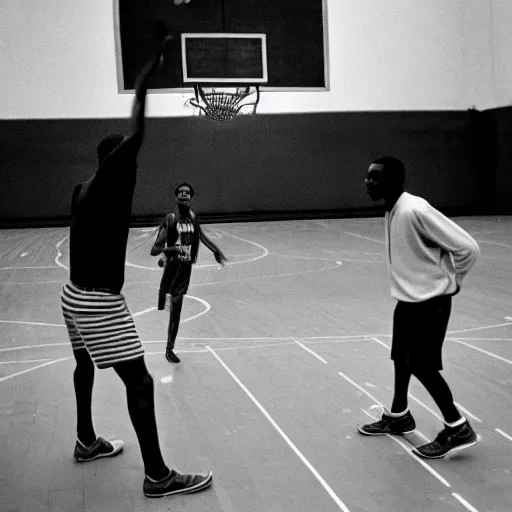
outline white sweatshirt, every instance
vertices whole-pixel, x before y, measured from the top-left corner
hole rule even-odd
[[[398,300],[408,302],[421,302],[437,296],[455,294],[461,282],[476,260],[480,252],[477,242],[464,230],[433,207],[425,199],[403,192],[391,211],[385,214],[385,229],[388,272],[391,288],[391,296]]]

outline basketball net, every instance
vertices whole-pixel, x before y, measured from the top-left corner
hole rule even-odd
[[[205,115],[215,121],[231,121],[235,116],[251,114],[255,114],[259,102],[260,96],[259,86],[234,87],[221,89],[213,87],[208,87],[204,88],[199,85],[194,85],[195,97],[190,98],[185,102],[185,106],[192,106],[198,110],[199,115]]]

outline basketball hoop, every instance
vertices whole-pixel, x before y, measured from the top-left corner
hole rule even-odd
[[[216,90],[212,86],[209,91],[205,91],[201,85],[194,85],[195,97],[187,100],[185,104],[189,104],[196,108],[200,109],[200,113],[204,114],[214,121],[229,121],[241,114],[255,114],[260,97],[259,85],[252,86],[256,89],[251,91],[251,86],[243,87],[236,88],[235,92],[229,92]],[[246,103],[243,102],[249,97],[255,95],[255,99]]]

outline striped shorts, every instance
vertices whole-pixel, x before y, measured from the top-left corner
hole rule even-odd
[[[135,328],[134,322],[123,295],[103,292],[91,292],[81,290],[70,283],[63,286],[61,294],[61,302],[63,314],[73,350],[86,349],[98,368],[107,368],[117,363],[138,358],[144,356],[144,350]]]

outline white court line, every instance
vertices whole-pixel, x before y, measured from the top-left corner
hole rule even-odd
[[[414,455],[411,448],[403,441],[392,435],[386,434],[387,438],[388,437],[398,444],[415,460],[419,463],[436,478],[447,487],[451,488],[450,483],[428,464],[418,456]],[[362,412],[364,413],[372,419],[377,420],[376,418],[365,410],[361,408]]]
[[[216,347],[215,351],[216,350],[218,351],[235,350],[244,350],[258,348],[276,347],[279,346],[279,347],[293,344],[292,340],[287,342],[275,343],[268,343],[256,345],[243,346],[237,345],[239,346],[229,347]]]
[[[384,408],[384,405],[375,397],[365,389],[343,373],[344,372],[338,371],[337,373],[351,384],[369,397],[376,404]]]
[[[362,236],[364,235],[357,234],[350,232],[342,230],[341,231],[342,234],[346,234],[359,238],[375,242],[380,244],[385,245],[385,243],[384,241],[368,237]]]
[[[311,340],[335,339],[354,340],[363,340],[368,337],[365,335],[340,335],[336,336],[322,336],[300,337],[287,336],[285,337],[259,337],[255,336],[247,337],[184,337],[180,339],[195,340],[201,341],[204,340],[238,340],[242,341],[261,340]]]
[[[488,351],[462,341],[458,339],[450,338],[450,340],[463,345],[467,347],[485,354],[491,357],[506,363],[512,365],[512,360],[507,359],[503,357]]]
[[[339,264],[335,265],[329,266],[321,268],[295,272],[288,273],[274,274],[268,274],[261,276],[256,276],[239,278],[235,278],[227,280],[216,281],[197,283],[191,283],[191,286],[200,286],[220,284],[229,283],[235,283],[241,281],[253,280],[260,279],[266,279],[282,277],[286,277],[311,273],[319,272],[341,268]]]
[[[196,282],[190,284],[191,287],[206,286],[218,284],[235,283],[239,281],[244,281],[258,279],[265,279],[290,276],[295,275],[300,275],[324,271],[326,270],[339,269],[340,266],[338,262],[335,266],[332,266],[309,270],[291,273],[271,274],[260,276],[255,276],[240,278],[236,278],[218,281]],[[146,281],[134,281],[125,283],[125,287],[131,286],[137,284],[142,284],[146,285],[151,284],[155,284],[151,281],[144,280]],[[148,286],[147,288],[158,290],[158,286]],[[0,282],[0,284],[9,284],[8,282],[4,283]],[[32,283],[23,283],[27,285]]]
[[[203,282],[196,282],[190,284],[194,287],[199,286],[206,286],[218,284],[233,283],[241,281],[255,280],[260,279],[264,279],[293,276],[325,271],[330,270],[337,269],[341,268],[338,262],[337,264],[321,268],[295,272],[288,273],[272,274],[266,274],[262,276],[255,276],[215,281]],[[137,281],[135,282],[126,283],[125,287],[134,284],[143,284],[150,283],[150,281]],[[154,289],[158,289],[156,286]]]
[[[197,318],[207,313],[211,309],[211,305],[203,299],[190,295],[185,295],[185,297],[196,300],[205,306],[205,310],[202,311],[190,317],[184,319],[180,321],[180,325],[181,324],[188,322]],[[157,307],[151,307],[139,312],[132,314],[132,317],[137,317],[152,311],[157,310]]]
[[[20,346],[4,348],[0,348],[0,352],[10,352],[20,350],[28,350],[37,348],[56,347],[65,346],[71,348],[70,342],[66,342],[62,343],[58,343],[44,344],[34,345]],[[142,345],[149,344],[165,344],[168,342],[165,340],[157,341],[141,341]],[[203,352],[207,350],[197,349],[199,350],[191,350],[191,352]],[[8,361],[0,364],[7,364],[12,361]],[[29,361],[18,361],[21,362],[31,362]],[[42,361],[49,359],[41,359]],[[162,351],[157,353],[163,353]]]
[[[464,506],[471,512],[477,512],[479,511],[457,493],[452,493],[452,497],[453,496]]]
[[[454,401],[454,404],[468,416],[472,419],[477,422],[482,423],[482,420],[469,411],[459,403]]]
[[[334,336],[330,335],[332,336],[319,336],[301,337],[297,337],[294,339],[305,340],[325,340],[323,339],[330,340],[340,339],[347,340],[364,340],[368,338],[368,335],[342,335]]]
[[[309,344],[311,345],[332,344],[337,344],[346,343],[352,341],[366,341],[369,339],[367,338],[349,338],[347,339],[331,339],[321,340],[323,339],[317,340],[309,340]]]
[[[60,362],[61,362],[71,358],[67,357],[66,358],[62,358],[50,361],[36,366],[29,369],[18,372],[4,377],[0,378],[0,382],[3,382],[12,378],[46,366]]]
[[[1,281],[0,284],[7,285],[27,285],[34,286],[32,285],[51,284],[64,284],[64,281],[61,279],[57,280],[48,280],[29,282],[4,281]],[[58,269],[60,267],[53,267],[51,268],[56,268]]]
[[[334,257],[328,258],[317,257],[309,256],[289,255],[272,252],[272,256],[285,258],[286,259],[293,259],[311,261],[315,260],[332,262],[335,258]],[[336,258],[339,259],[343,259],[341,258]]]
[[[233,372],[211,347],[207,346],[207,350],[213,354],[213,355],[241,388],[253,402],[299,458],[311,472],[330,496],[342,512],[350,512],[346,505],[341,500],[314,467],[300,451],[284,432],[265,409],[248,389],[238,378]]]
[[[41,326],[54,327],[65,327],[65,324],[56,324],[50,323],[36,322],[24,321],[4,320],[0,320],[0,323],[14,324],[33,325]]]
[[[304,345],[295,339],[293,341],[305,350],[312,354],[315,357],[325,364],[327,364],[327,361],[319,355],[315,353],[315,352]]]
[[[448,331],[447,334],[448,335],[467,332],[470,332],[479,330],[483,330],[493,328],[508,326],[512,325],[512,322],[508,322],[506,323],[496,324],[485,326],[473,328],[459,330],[453,331]]]
[[[63,242],[68,238],[67,234],[62,240],[58,242],[56,246],[57,254],[55,258],[55,263],[60,267],[65,269],[66,270],[70,270],[67,266],[60,262],[60,258],[64,255],[63,254],[60,250],[60,247]]]
[[[455,339],[460,340],[464,340],[483,341],[508,341],[508,342],[512,341],[512,338],[491,338],[473,337],[458,337]]]
[[[496,433],[497,432],[510,441],[512,441],[512,436],[509,435],[502,430],[498,428],[495,428]]]
[[[375,337],[371,337],[370,339],[376,342],[381,345],[387,349],[390,349],[390,347],[386,344],[377,338]]]
[[[221,230],[218,230],[218,232],[231,237],[239,240],[253,245],[263,250],[263,254],[257,256],[250,259],[236,262],[226,262],[226,265],[233,265],[251,262],[261,259],[268,256],[269,252],[267,248],[260,244],[240,237],[231,234]]]
[[[409,397],[411,398],[424,408],[440,421],[444,423],[442,416],[441,416],[428,406],[417,398],[411,394],[409,392]]]
[[[49,327],[65,327],[65,324],[58,324],[38,322],[21,321],[5,320],[0,320],[0,323],[14,324],[29,325],[44,326]],[[206,309],[188,318],[181,320],[181,323],[185,323],[194,319],[208,312],[211,308],[210,304],[206,301],[200,298],[189,295],[187,297],[198,301],[204,305]],[[145,310],[132,314],[132,317],[137,317],[149,312],[157,309],[156,307],[152,307]],[[45,344],[41,345],[34,345],[31,347],[56,346],[61,346],[66,344]],[[27,348],[25,347],[16,347],[14,348],[4,349],[0,348],[0,351],[20,349]]]
[[[157,309],[157,307],[152,307],[132,314],[132,317],[137,317],[149,312],[153,311]]]
[[[43,359],[23,360],[22,360],[0,361],[0,365],[11,364],[28,363],[41,362],[50,361],[53,359],[47,358]]]
[[[231,265],[247,263],[255,261],[263,258],[269,255],[269,251],[265,247],[255,242],[241,238],[219,230],[223,234],[253,245],[263,250],[263,254],[257,256],[249,259],[235,262],[226,261],[225,265]],[[150,267],[142,265],[139,265],[126,261],[126,265],[137,268],[142,269],[154,271],[163,271],[158,267]],[[196,268],[201,268],[221,266],[217,263],[213,264],[197,264],[193,266]]]
[[[188,353],[205,353],[209,351],[205,349],[190,349],[188,350],[174,350],[174,352],[179,354]],[[152,352],[145,352],[145,355],[160,355],[165,354],[165,349],[164,351]]]
[[[512,246],[507,244],[492,241],[482,240],[477,240],[478,243],[484,243],[492,245],[494,245],[507,248],[512,248]]]
[[[67,346],[71,347],[70,341],[66,343],[53,343],[47,344],[31,345],[19,346],[3,348],[0,348],[0,352],[7,352],[21,350],[28,350],[36,348],[52,347],[63,346]]]
[[[502,233],[510,234],[510,231],[500,230],[490,230],[488,231],[474,232],[470,232],[471,236],[476,237],[474,236],[479,236],[483,234],[504,234]]]
[[[211,305],[205,300],[191,295],[186,295],[186,297],[199,301],[200,303],[204,305],[206,309],[192,316],[181,321],[180,324],[185,323],[197,318],[205,314],[211,309]]]
[[[508,323],[494,324],[479,327],[447,332],[447,335],[452,334],[460,333],[469,332],[494,328],[508,326],[512,325],[512,317],[505,317],[506,320],[511,320]],[[362,336],[362,337],[369,338],[376,336],[381,337],[386,337],[388,338],[392,337],[392,333],[369,333]],[[480,339],[480,338],[465,338],[457,337],[457,339]],[[497,339],[502,339],[501,337]],[[481,338],[484,339],[488,338]]]
[[[293,338],[289,337],[258,337],[244,338],[236,337],[232,338],[220,337],[180,337],[177,339],[192,341],[267,341],[287,341],[291,344],[293,342]],[[36,348],[46,348],[53,347],[70,346],[70,342],[64,342],[62,343],[50,343],[34,345],[17,346],[5,348],[0,348],[0,352],[7,352],[19,350],[28,350]],[[149,340],[145,341],[142,341],[142,344],[154,344],[167,343],[167,340]],[[354,338],[350,338],[345,341],[352,341]],[[63,324],[61,327],[65,327]]]
[[[342,261],[348,262],[361,263],[380,264],[385,264],[385,262],[383,261],[364,260],[362,259],[354,259],[342,257],[337,258]]]
[[[18,270],[37,269],[57,269],[60,267],[56,266],[25,266],[23,267],[0,267],[0,271],[3,270]]]

